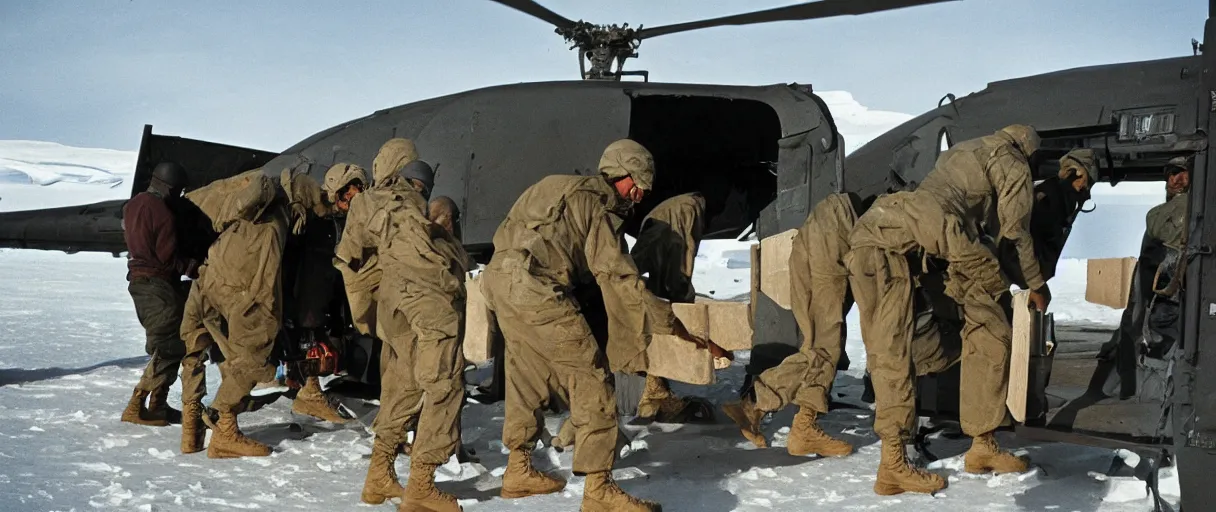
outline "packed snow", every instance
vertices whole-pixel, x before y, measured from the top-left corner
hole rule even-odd
[[[276,449],[272,457],[213,461],[204,454],[179,454],[180,428],[139,427],[118,420],[145,363],[143,335],[125,288],[125,261],[108,255],[0,250],[0,462],[0,508],[7,510],[312,510],[393,509],[358,504],[372,439],[362,427],[334,427],[293,418],[287,399],[240,418],[246,433]],[[961,471],[965,441],[934,440],[934,452],[948,456],[931,467],[949,479],[949,488],[937,495],[876,496],[871,490],[879,457],[869,409],[838,409],[821,418],[825,429],[858,445],[859,452],[845,459],[792,458],[783,450],[793,409],[776,414],[767,428],[774,449],[754,449],[724,417],[717,424],[624,426],[630,439],[614,472],[625,491],[660,502],[670,511],[853,510],[922,510],[947,507],[959,510],[1151,511],[1144,484],[1135,478],[1106,476],[1114,451],[1062,444],[1026,444],[1002,433],[1001,442],[1031,456],[1035,468],[1025,475],[973,476]],[[0,211],[89,203],[128,196],[127,187],[106,177],[128,178],[135,156],[69,148],[57,153],[41,143],[0,142],[0,173],[23,173],[29,180],[0,179]],[[443,487],[459,496],[467,511],[532,510],[541,512],[577,509],[584,479],[570,475],[571,455],[543,447],[534,458],[539,467],[570,479],[568,489],[555,495],[507,501],[497,495],[506,460],[501,441],[503,406],[469,403],[464,411],[463,440],[480,458],[480,463],[450,463],[439,470]],[[704,241],[698,255],[694,280],[699,293],[722,299],[744,297],[750,288],[749,242]],[[1052,283],[1057,320],[1113,327],[1121,312],[1084,302],[1085,261],[1068,258]],[[838,400],[859,404],[865,357],[855,309],[848,319],[850,369],[837,377]],[[719,372],[716,384],[704,387],[675,384],[677,393],[702,395],[719,405],[732,399],[741,382],[749,354],[742,352],[732,368]],[[1175,503],[1179,494],[1173,467],[1161,470],[1162,492]],[[219,384],[218,370],[208,367],[209,392]],[[409,459],[401,458],[397,470],[405,480]],[[1126,248],[1115,247],[1103,256],[1126,256]],[[177,385],[170,393],[171,404],[181,401]],[[551,417],[546,422],[554,433],[561,418]],[[76,171],[95,168],[96,175]],[[470,377],[485,377],[483,368]]]

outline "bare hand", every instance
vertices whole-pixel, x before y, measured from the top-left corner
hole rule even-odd
[[[1051,299],[1051,293],[1047,285],[1045,283],[1044,286],[1037,290],[1033,290],[1029,292],[1029,303],[1037,310],[1041,312],[1046,312]]]
[[[672,334],[677,337],[681,338],[683,340],[694,344],[701,348],[708,348],[708,341],[693,335],[689,332],[680,320],[677,318],[672,328]]]

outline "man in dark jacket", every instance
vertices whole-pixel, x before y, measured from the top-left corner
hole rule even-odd
[[[128,250],[128,290],[132,297],[138,318],[146,333],[146,351],[151,358],[121,418],[124,422],[152,426],[165,426],[182,422],[180,412],[168,406],[166,400],[169,388],[176,380],[185,348],[179,334],[186,294],[181,278],[194,273],[198,263],[184,256],[179,246],[175,217],[168,202],[177,200],[186,184],[186,171],[176,163],[166,162],[156,166],[148,189],[132,198],[123,208],[124,237]]]

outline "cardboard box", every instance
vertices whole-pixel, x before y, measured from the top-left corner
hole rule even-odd
[[[753,342],[753,328],[750,304],[741,302],[707,300],[705,304],[708,311],[709,336],[712,341],[727,351],[745,350],[751,350]]]
[[[798,230],[790,230],[779,234],[768,237],[760,241],[760,290],[782,308],[791,309],[791,299],[789,265],[789,260],[794,236]]]
[[[649,362],[648,373],[685,383],[697,385],[709,385],[715,382],[713,359],[709,351],[700,349],[695,345],[672,335],[654,335],[647,350]]]
[[[1087,279],[1085,297],[1087,302],[1104,305],[1116,309],[1122,309],[1126,306],[1137,258],[1131,257],[1125,258],[1093,259],[1087,260]]]
[[[481,363],[492,359],[492,344],[495,337],[497,325],[493,313],[489,308],[480,287],[479,273],[478,277],[474,277],[466,281],[467,298],[466,303],[465,334],[463,341],[463,351],[466,361],[473,363]]]

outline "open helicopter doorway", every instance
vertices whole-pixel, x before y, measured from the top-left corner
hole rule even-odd
[[[768,105],[759,101],[689,96],[634,96],[632,100],[629,137],[644,145],[654,155],[657,173],[655,189],[643,202],[626,227],[627,232],[634,234],[644,215],[660,202],[673,196],[699,190],[706,196],[707,214],[705,238],[728,238],[740,235],[775,197],[777,188],[776,167],[781,126],[777,113]]]

